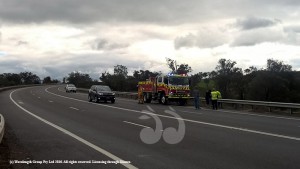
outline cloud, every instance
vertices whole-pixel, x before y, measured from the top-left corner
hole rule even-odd
[[[128,1],[120,0],[112,0],[108,1],[104,0],[89,0],[85,1],[79,0],[53,0],[49,1],[31,0],[27,1],[11,0],[8,1],[4,0],[0,0],[1,5],[0,8],[0,15],[3,20],[19,23],[30,22],[36,22],[36,23],[48,21],[68,22],[75,23],[92,23],[101,21],[105,22],[109,21],[114,22],[151,22],[151,23],[183,20],[186,16],[182,14],[182,11],[191,11],[187,13],[192,18],[192,11],[197,10],[192,6],[204,4],[196,1],[184,2],[178,0],[174,1],[166,1],[154,0],[150,1],[146,0],[132,0]]]
[[[92,41],[92,45],[93,47],[91,48],[98,50],[110,50],[121,49],[125,48],[129,46],[129,44],[121,43],[116,43],[107,41],[109,40],[103,39],[96,39],[93,43]]]
[[[194,34],[190,33],[184,36],[180,36],[176,38],[175,37],[174,43],[175,49],[179,49],[183,47],[190,48],[194,47],[203,48],[212,48],[224,45],[224,44],[228,43],[229,40],[227,35],[226,32],[222,32],[219,30],[215,30],[203,29],[196,34]]]
[[[261,1],[257,0],[245,1],[227,0],[225,4],[218,0],[213,1],[209,0],[191,0],[187,1],[177,0],[121,0],[88,0],[84,1],[80,0],[53,0],[49,1],[41,0],[29,0],[25,1],[15,0],[0,0],[0,18],[6,22],[19,23],[30,23],[53,22],[85,24],[89,23],[108,22],[113,22],[118,23],[123,22],[130,23],[134,22],[143,23],[155,23],[168,25],[171,24],[184,24],[184,23],[209,21],[216,18],[223,18],[234,17],[242,13],[242,17],[253,14],[253,13],[272,16],[277,17],[280,13],[275,9],[280,8],[284,5],[290,8],[296,8],[289,4],[296,2],[283,3],[280,1],[273,1],[269,0]]]
[[[20,41],[17,42],[16,46],[23,46],[24,45],[25,46],[29,44],[28,42],[20,40]]]
[[[250,30],[260,28],[264,28],[274,26],[281,22],[280,21],[275,19],[270,19],[254,17],[252,16],[253,17],[249,17],[241,19],[237,19],[236,24],[237,27],[243,30]]]
[[[211,71],[220,57],[239,59],[243,57],[250,58],[251,54],[261,57],[270,53],[275,54],[278,47],[270,45],[280,43],[285,47],[280,51],[281,56],[290,51],[286,46],[296,46],[300,44],[299,23],[299,9],[300,1],[290,0],[283,1],[279,0],[246,0],[242,1],[230,0],[225,1],[217,0],[191,0],[187,1],[175,0],[83,0],[29,0],[25,1],[15,0],[0,0],[0,50],[6,52],[0,58],[0,73],[7,71],[16,72],[27,70],[38,74],[42,76],[46,75],[55,78],[63,77],[73,71],[87,72],[96,78],[102,71],[111,70],[114,65],[121,64],[127,66],[128,70],[139,69],[149,69],[153,71],[159,71],[165,68],[165,57],[172,57],[180,62],[190,64],[195,71]],[[293,53],[289,53],[289,57],[299,57],[299,51],[295,49]],[[228,27],[229,23],[234,23],[234,27]],[[272,18],[280,18],[280,21]]]
[[[285,36],[282,31],[283,30],[277,29],[259,29],[257,30],[253,30],[245,32],[241,32],[234,40],[231,44],[231,46],[251,46],[266,42],[282,42],[282,41],[285,37]]]
[[[292,25],[284,27],[284,31],[287,32],[300,33],[300,25]]]

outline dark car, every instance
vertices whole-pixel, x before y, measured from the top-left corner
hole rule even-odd
[[[101,100],[105,102],[110,101],[111,103],[115,103],[115,93],[113,92],[112,91],[109,86],[103,85],[93,85],[89,90],[88,97],[88,101],[91,102],[91,101],[98,102]]]

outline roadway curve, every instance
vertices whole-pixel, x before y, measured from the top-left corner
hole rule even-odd
[[[0,93],[0,113],[4,116],[9,130],[16,137],[16,142],[27,154],[25,161],[44,161],[43,164],[11,164],[15,168],[33,167],[38,168],[147,168],[151,169],[158,168],[180,169],[197,168],[195,169],[207,168],[211,169],[218,168],[227,169],[270,168],[275,169],[300,168],[300,118],[251,114],[242,112],[218,110],[214,111],[205,109],[195,110],[191,107],[171,106],[165,106],[157,104],[137,104],[137,101],[117,98],[115,104],[107,103],[95,103],[87,101],[87,93],[67,93],[63,90],[63,86],[38,86],[7,91]],[[142,129],[156,129],[154,118],[159,119],[162,123],[163,128],[157,132],[157,142],[152,140],[155,144],[148,144],[143,141],[154,137],[141,136]],[[72,160],[76,162],[83,161],[87,162],[116,161],[121,159],[131,164],[70,164],[70,161],[65,164],[58,164],[59,161],[54,161],[54,165],[49,163],[53,160]],[[170,127],[178,129],[179,122],[183,130],[181,134],[182,140],[177,142],[166,134],[171,131]],[[164,110],[171,110],[181,117],[177,118]],[[25,160],[16,156],[14,160]],[[148,110],[151,114],[145,114],[144,110]]]

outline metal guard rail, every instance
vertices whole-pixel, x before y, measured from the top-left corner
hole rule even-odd
[[[269,107],[269,111],[271,112],[272,111],[272,107],[281,108],[288,108],[290,110],[290,114],[294,113],[293,112],[293,109],[300,109],[300,104],[296,103],[292,103],[274,102],[267,102],[261,101],[243,100],[225,99],[219,99],[218,101],[222,103],[238,104],[243,105],[261,106],[264,106]]]
[[[263,106],[268,107],[270,112],[272,111],[272,107],[275,108],[285,108],[289,109],[290,114],[292,114],[294,109],[300,109],[300,104],[298,103],[291,103],[273,102],[256,101],[248,100],[244,100],[226,99],[219,99],[218,101],[222,103],[240,105],[251,105],[253,109],[253,106]],[[116,96],[125,97],[133,99],[137,99],[137,93],[133,92],[122,92],[114,91],[116,95]],[[79,90],[86,92],[89,90],[87,89],[85,89],[79,88]],[[205,101],[204,97],[200,99],[203,101]]]
[[[4,130],[5,122],[4,118],[0,113],[0,144],[1,144],[4,134]]]

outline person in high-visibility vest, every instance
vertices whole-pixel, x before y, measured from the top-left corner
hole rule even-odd
[[[139,104],[143,104],[144,102],[144,97],[143,92],[144,90],[142,86],[140,84],[138,87],[138,102]]]
[[[217,110],[218,109],[218,105],[217,101],[220,96],[219,97],[220,92],[219,92],[214,89],[213,89],[211,93],[212,107],[212,108]]]

